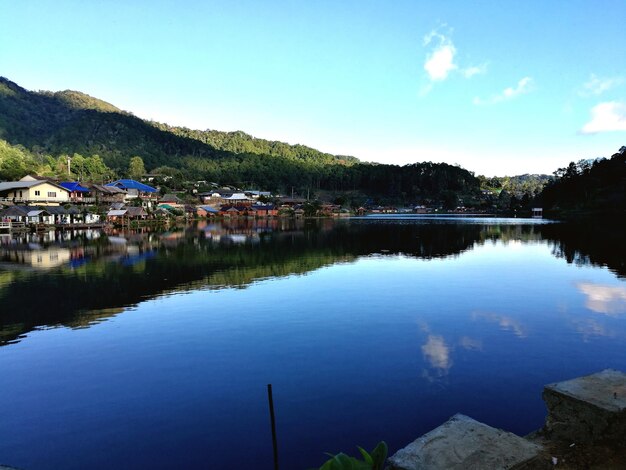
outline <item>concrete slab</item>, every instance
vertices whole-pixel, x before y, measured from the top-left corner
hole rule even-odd
[[[594,374],[548,385],[544,387],[543,398],[548,409],[548,414],[544,430],[549,439],[568,440],[575,442],[592,442],[602,440],[616,440],[626,442],[626,374],[612,369],[608,369]]]
[[[489,426],[464,415],[457,414],[445,423],[419,438],[389,458],[390,468],[394,470],[461,470],[486,469],[501,470],[531,468],[539,468],[545,456],[542,452],[542,447],[518,436]]]

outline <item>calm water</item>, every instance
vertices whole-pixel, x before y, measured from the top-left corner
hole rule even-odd
[[[546,412],[540,396],[544,384],[611,367],[626,370],[626,258],[623,229],[538,223],[514,219],[365,218],[334,222],[273,221],[202,225],[165,233],[48,233],[22,239],[0,238],[0,463],[31,469],[140,468],[273,468],[266,384],[273,383],[282,469],[301,469],[321,465],[325,452],[356,452],[356,445],[371,447],[384,438],[392,452],[458,412],[523,435],[541,426]]]

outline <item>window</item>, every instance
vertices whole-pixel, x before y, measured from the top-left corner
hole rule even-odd
[[[56,192],[50,192],[52,191],[48,192],[48,197],[51,198],[56,198]]]
[[[41,195],[39,190],[35,190],[35,196],[39,196]]]

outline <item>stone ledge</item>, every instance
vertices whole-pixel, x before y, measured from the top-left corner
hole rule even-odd
[[[543,397],[548,410],[544,432],[549,439],[588,443],[603,440],[615,440],[619,442],[626,440],[626,374],[615,370],[608,369],[598,373],[548,385],[544,387]]]
[[[390,470],[455,470],[490,469],[497,470],[545,468],[543,464],[547,458],[542,452],[542,447],[514,434],[488,426],[462,414],[457,414],[445,423],[419,438],[389,458]]]

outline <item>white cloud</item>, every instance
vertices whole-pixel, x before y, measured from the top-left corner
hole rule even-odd
[[[598,77],[594,74],[591,74],[590,78],[582,87],[579,91],[579,95],[585,97],[596,95],[596,96],[601,94],[617,86],[618,86],[624,82],[624,78],[620,77],[602,78]]]
[[[437,29],[436,29],[425,35],[422,45],[431,47],[430,51],[427,53],[424,68],[426,72],[429,83],[423,86],[420,91],[421,96],[427,94],[432,88],[433,83],[445,80],[449,77],[451,73],[458,71],[464,78],[469,78],[486,72],[486,64],[476,66],[472,65],[465,67],[460,67],[456,60],[457,50],[451,38]],[[441,28],[445,28],[444,24]]]
[[[487,69],[487,65],[485,64],[481,64],[483,65],[476,66],[472,66],[462,69],[461,72],[465,78],[470,78],[476,75],[486,73]]]
[[[617,131],[626,131],[626,104],[619,102],[611,101],[601,103],[595,106],[591,110],[591,120],[583,126],[583,128],[579,131],[583,134],[593,134],[602,132]]]
[[[525,77],[520,79],[515,87],[508,87],[498,94],[491,96],[490,98],[484,99],[477,97],[474,98],[473,103],[476,105],[482,105],[495,104],[515,98],[517,96],[528,93],[533,90],[534,80],[530,77]]]
[[[444,35],[432,30],[424,39],[424,45],[428,45],[433,41],[438,41],[435,47],[428,55],[424,67],[431,81],[438,81],[445,80],[451,72],[459,67],[453,62],[456,54],[456,48],[450,39]]]

